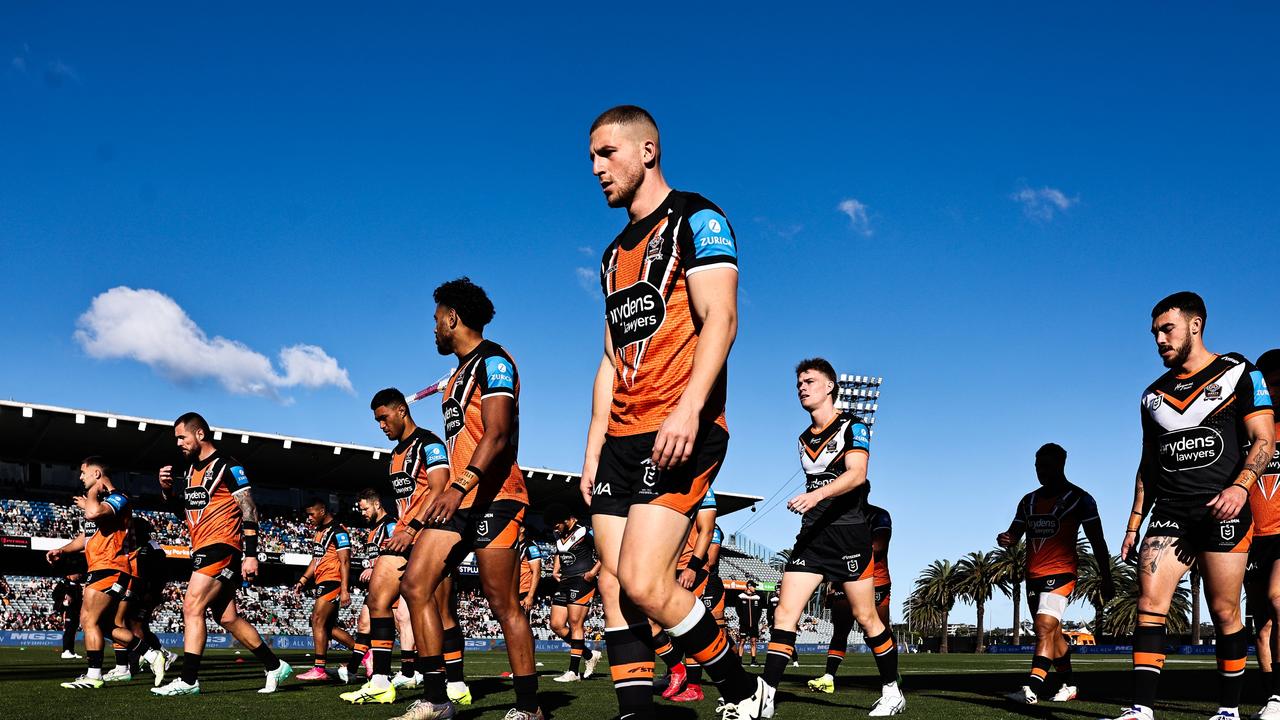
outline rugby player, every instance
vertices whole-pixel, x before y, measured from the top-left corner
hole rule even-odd
[[[557,591],[553,597],[549,622],[551,630],[570,646],[570,666],[564,673],[554,678],[555,682],[575,682],[590,676],[599,658],[599,653],[592,649],[586,660],[585,673],[580,665],[587,650],[585,640],[585,622],[590,603],[596,595],[596,580],[601,566],[595,556],[594,541],[590,528],[581,524],[573,511],[564,505],[548,509],[546,516],[555,533],[555,551],[552,576],[558,582]]]
[[[543,553],[537,544],[527,539],[525,527],[521,526],[519,537],[518,551],[521,559],[518,580],[518,592],[521,607],[527,615],[531,612],[536,600],[536,596],[541,575]]]
[[[652,716],[653,651],[648,618],[660,624],[720,688],[726,718],[758,718],[764,691],[759,680],[745,673],[725,634],[694,595],[675,581],[676,563],[698,505],[723,463],[729,439],[724,417],[727,357],[737,331],[737,251],[732,229],[720,209],[699,195],[672,190],[662,174],[659,132],[651,115],[637,106],[619,106],[602,113],[589,129],[592,170],[610,207],[627,209],[629,223],[603,253],[600,284],[606,299],[604,351],[593,385],[592,416],[588,433],[581,484],[584,500],[589,504],[602,568],[599,582],[606,618],[606,646],[622,719]]]
[[[372,488],[365,488],[357,495],[357,509],[369,525],[362,548],[361,573],[356,582],[367,591],[373,576],[373,569],[381,552],[381,546],[395,534],[395,519],[385,511],[379,491]],[[398,690],[416,687],[422,683],[422,674],[416,670],[414,661],[416,657],[411,624],[406,604],[397,599],[393,603],[393,615],[402,650],[401,669],[390,683]],[[368,655],[366,674],[372,677],[372,656],[369,652],[370,618],[368,604],[362,606],[357,619],[357,630],[351,656],[346,666],[339,668],[340,679],[345,683],[354,678]]]
[[[541,720],[532,634],[516,595],[519,560],[516,547],[529,501],[523,474],[517,463],[519,378],[512,357],[499,345],[483,337],[483,329],[494,317],[494,307],[482,288],[463,277],[435,288],[435,337],[438,352],[457,356],[458,366],[442,393],[442,408],[449,459],[447,486],[432,494],[424,519],[429,528],[410,520],[408,531],[422,533],[413,550],[401,590],[410,604],[420,656],[425,653],[425,697],[411,706],[401,720],[428,720],[453,717],[455,709],[446,692],[442,663],[444,632],[438,616],[429,613],[433,594],[447,575],[470,551],[475,553],[481,587],[505,637],[516,698],[515,707],[507,711],[506,720]]]
[[[1256,641],[1258,658],[1266,677],[1270,695],[1265,705],[1256,717],[1262,720],[1280,720],[1280,674],[1272,663],[1280,656],[1280,638],[1276,637],[1275,620],[1280,610],[1280,530],[1280,448],[1274,448],[1271,460],[1250,493],[1249,503],[1254,525],[1254,538],[1249,553],[1249,569],[1246,575],[1246,593],[1258,631]],[[1270,395],[1273,409],[1280,403],[1280,348],[1262,354],[1255,365],[1262,374]],[[1280,422],[1275,429],[1280,435]]]
[[[126,652],[118,657],[127,673],[130,655],[141,652],[142,642],[128,629],[122,600],[136,571],[132,556],[130,522],[132,512],[128,498],[113,486],[106,461],[98,457],[89,457],[80,464],[80,477],[85,493],[74,497],[74,504],[83,511],[83,531],[62,547],[48,552],[45,558],[53,565],[63,554],[83,551],[88,571],[80,618],[88,661],[86,673],[60,686],[69,689],[95,689],[103,687],[104,629]]]
[[[809,690],[830,694],[834,693],[834,678],[847,652],[848,636],[854,624],[852,609],[843,588],[839,584],[828,583],[826,598],[827,606],[831,613],[833,631],[828,651],[824,676],[808,681]],[[875,561],[874,576],[876,611],[883,625],[891,628],[890,615],[891,580],[888,563],[888,551],[892,533],[892,518],[886,509],[868,503],[868,513],[871,519],[871,533],[872,555]]]
[[[176,487],[172,466],[161,467],[158,477],[164,499],[184,505],[190,540],[192,571],[183,600],[184,654],[180,677],[150,691],[163,697],[200,694],[199,672],[207,635],[205,620],[207,611],[264,665],[267,680],[259,693],[274,693],[281,682],[294,674],[291,665],[279,659],[257,631],[239,612],[234,595],[242,580],[252,582],[258,575],[258,511],[252,496],[249,478],[240,464],[213,445],[213,432],[204,417],[191,411],[176,419],[173,429],[177,447],[189,465],[180,487]]]
[[[166,555],[163,548],[154,536],[154,527],[150,521],[138,515],[133,515],[131,523],[133,557],[136,573],[125,596],[126,618],[130,629],[136,637],[142,638],[145,652],[132,658],[132,667],[124,665],[128,672],[121,672],[122,664],[118,660],[116,668],[104,675],[104,679],[110,681],[115,673],[120,680],[130,680],[133,672],[138,672],[144,663],[155,674],[154,685],[159,686],[163,681],[167,671],[177,658],[175,654],[163,648],[159,639],[149,627],[155,610],[164,602],[163,592],[167,581],[167,573],[164,566]]]
[[[1062,631],[1061,620],[1076,584],[1078,568],[1077,540],[1081,526],[1090,543],[1101,578],[1101,594],[1105,604],[1115,593],[1109,552],[1095,500],[1090,494],[1068,481],[1065,474],[1066,450],[1053,442],[1040,447],[1035,456],[1035,469],[1041,487],[1021,498],[1009,528],[997,536],[997,544],[1004,549],[1014,545],[1025,535],[1027,540],[1026,582],[1027,606],[1033,616],[1037,640],[1031,671],[1026,684],[1006,696],[1012,702],[1031,705],[1039,702],[1050,668],[1057,673],[1062,684],[1052,698],[1053,702],[1066,702],[1077,698],[1077,687],[1072,683],[1071,649]]]
[[[76,653],[76,635],[78,631],[83,595],[83,576],[79,573],[67,573],[56,585],[52,594],[53,607],[63,616],[63,631],[61,659],[81,659],[84,657]]]
[[[326,502],[319,498],[313,498],[305,507],[308,523],[313,529],[311,561],[294,587],[294,593],[301,594],[310,589],[314,599],[311,621],[314,651],[314,663],[312,669],[298,676],[299,681],[326,681],[330,679],[327,669],[327,651],[331,638],[353,650],[355,641],[344,629],[337,625],[339,610],[350,605],[349,578],[351,555],[351,543],[349,531],[334,519]]]
[[[757,645],[760,639],[761,611],[764,605],[764,598],[757,591],[757,585],[754,580],[748,580],[746,584],[746,590],[738,594],[738,604],[739,634],[741,641],[739,648],[740,653],[744,653],[749,644],[751,656],[751,666],[757,666]]]
[[[892,630],[882,622],[876,609],[874,571],[866,479],[870,444],[869,428],[859,417],[842,413],[834,407],[838,391],[836,374],[830,363],[820,357],[801,361],[796,368],[798,398],[802,408],[810,414],[811,424],[800,434],[798,447],[807,489],[787,502],[788,509],[802,516],[801,529],[785,566],[768,649],[764,678],[770,687],[767,717],[772,715],[772,696],[795,652],[796,628],[807,601],[824,580],[843,586],[855,620],[861,625],[879,671],[882,693],[870,710],[869,717],[902,714],[907,704],[897,682],[898,653]]]
[[[1207,313],[1203,300],[1193,292],[1179,292],[1160,301],[1152,311],[1151,332],[1167,372],[1145,389],[1141,399],[1143,440],[1141,464],[1136,475],[1134,502],[1120,555],[1138,561],[1139,598],[1134,639],[1134,702],[1121,713],[1119,720],[1151,720],[1164,657],[1166,618],[1176,587],[1193,563],[1198,563],[1216,634],[1216,652],[1221,680],[1217,720],[1237,719],[1249,638],[1240,619],[1240,593],[1253,532],[1248,496],[1273,456],[1275,430],[1271,399],[1261,373],[1240,354],[1212,354],[1203,344]],[[1139,527],[1149,509],[1151,514],[1145,538],[1139,543]]]
[[[446,576],[426,601],[415,604],[405,590],[405,575],[411,553],[418,543],[418,530],[422,527],[431,498],[443,490],[449,479],[449,459],[444,443],[435,433],[416,425],[403,394],[393,387],[378,391],[369,403],[375,420],[388,439],[396,442],[389,464],[389,478],[397,513],[394,519],[385,513],[378,493],[370,488],[362,492],[358,502],[363,515],[376,523],[366,539],[366,555],[371,558],[369,586],[365,607],[368,611],[372,660],[369,682],[356,691],[342,694],[340,698],[356,704],[395,702],[397,690],[438,682],[445,688],[446,696],[453,691],[459,704],[470,704],[471,695],[463,682],[460,688],[448,688],[445,677],[443,650],[435,658],[418,655],[410,669],[403,668],[396,678],[389,677],[397,620],[397,608],[403,595],[407,605],[409,625],[401,634],[402,650],[412,645],[420,648],[425,625],[417,613],[427,613],[440,628],[444,625],[440,615],[449,607],[448,596],[452,594],[452,581]]]
[[[711,583],[714,563],[718,561],[719,531],[716,521],[718,510],[714,491],[709,487],[696,515],[694,523],[677,564],[677,581],[681,586],[691,590],[712,616],[718,626],[723,630],[723,585],[719,586],[718,604]],[[673,646],[668,657],[663,658],[669,668],[667,686],[661,695],[675,702],[696,702],[705,698],[701,688],[701,666],[696,659],[684,656],[669,640],[666,633],[659,630],[663,639]],[[662,657],[662,645],[659,638],[655,638],[658,654]]]

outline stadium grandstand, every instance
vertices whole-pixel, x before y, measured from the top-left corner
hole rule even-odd
[[[189,574],[186,524],[162,499],[156,477],[158,467],[179,462],[172,438],[172,421],[0,400],[0,556],[6,577],[0,589],[0,630],[59,630],[63,624],[52,608],[51,591],[58,575],[78,570],[73,561],[52,569],[43,556],[80,532],[81,520],[70,499],[81,491],[78,476],[79,462],[88,455],[102,455],[113,465],[113,481],[133,498],[137,512],[151,521],[168,558],[168,576],[183,579]],[[313,496],[327,500],[339,521],[355,529],[364,524],[354,509],[356,492],[365,487],[380,487],[387,482],[388,449],[214,426],[215,441],[245,464],[254,482],[254,495],[261,511],[262,561],[259,584],[240,589],[239,601],[251,620],[267,634],[308,636],[310,601],[289,591],[309,561],[310,534],[300,509]],[[772,591],[780,578],[764,548],[737,534],[721,550],[721,571],[728,593],[730,620],[735,621],[733,604],[748,579],[756,581],[764,591]],[[563,503],[581,509],[577,473],[537,467],[523,467],[534,509]],[[498,638],[500,633],[474,580],[475,566],[470,558],[459,569],[460,619],[469,638]],[[157,632],[180,632],[183,582],[171,582],[155,623]],[[550,564],[545,562],[533,624],[537,639],[551,640],[546,620],[554,587]],[[753,506],[763,498],[728,491],[722,478],[716,488],[720,518]],[[803,635],[804,642],[825,642],[831,630],[816,603]],[[536,511],[528,520],[530,536],[550,554],[550,531]],[[598,605],[588,618],[589,637],[602,632],[603,622]],[[343,621],[350,624],[363,596],[354,587],[351,607],[343,611]],[[223,629],[209,621],[209,632],[221,633]]]

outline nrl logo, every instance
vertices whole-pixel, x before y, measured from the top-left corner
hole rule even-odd
[[[1157,394],[1148,399],[1147,406],[1150,411],[1154,411],[1160,408],[1163,398],[1161,395]]]

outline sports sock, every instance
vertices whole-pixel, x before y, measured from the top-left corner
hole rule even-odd
[[[419,656],[419,665],[424,676],[424,695],[427,701],[434,704],[442,704],[448,701],[444,660],[442,654],[432,656]]]
[[[695,601],[688,615],[674,627],[668,629],[671,634],[690,656],[702,665],[706,674],[719,689],[726,703],[737,703],[751,696],[756,691],[756,680],[743,669],[740,656],[730,652],[726,632],[716,624],[712,615],[706,611],[703,603]]]
[[[771,630],[770,639],[766,656],[765,670],[763,676],[766,683],[775,688],[780,684],[786,668],[790,662],[796,639],[796,632],[776,628]]]
[[[1271,683],[1271,694],[1274,696],[1280,696],[1280,662],[1272,662],[1272,671],[1270,675]]]
[[[1165,660],[1164,646],[1166,637],[1165,616],[1163,615],[1138,611],[1138,623],[1153,623],[1136,627],[1133,639],[1133,664],[1135,680],[1134,693],[1135,703],[1148,708],[1154,707],[1160,676]]]
[[[1071,686],[1073,678],[1072,661],[1071,662],[1072,652],[1071,648],[1069,645],[1066,652],[1061,656],[1053,660],[1053,667],[1059,681],[1065,686]]]
[[[401,651],[400,668],[400,672],[407,677],[412,677],[417,671],[417,655],[416,650],[404,650],[403,647]]]
[[[1216,656],[1220,677],[1220,706],[1224,708],[1238,708],[1243,688],[1245,667],[1247,661],[1249,637],[1243,628],[1234,633],[1219,636],[1216,646]]]
[[[281,662],[272,650],[268,644],[264,641],[255,648],[250,649],[251,653],[262,663],[267,671],[274,671],[280,667]]]
[[[313,666],[318,669],[325,670],[327,666],[327,647],[325,648],[319,649],[315,652],[313,660]]]
[[[647,623],[605,629],[606,650],[621,720],[636,720],[653,718],[653,682],[654,656],[650,643],[652,639]]]
[[[395,620],[391,617],[370,617],[370,643],[372,654],[373,675],[389,677],[391,673],[391,664],[395,633]]]
[[[845,648],[838,649],[834,647],[834,638],[833,641],[833,647],[829,648],[826,661],[825,674],[835,677],[847,651]],[[847,635],[845,641],[847,644]]]
[[[584,653],[585,643],[583,639],[570,639],[568,642],[570,647],[569,652],[570,660],[569,667],[569,671],[577,674],[581,674],[581,661]]]
[[[652,636],[652,646],[657,657],[661,658],[668,668],[672,668],[683,660],[683,654],[676,646],[671,637],[665,630],[660,629],[657,633]]]
[[[697,661],[691,658],[686,658],[685,662],[686,670],[686,683],[692,685],[701,683],[702,675],[702,667]]]
[[[183,659],[183,663],[180,677],[183,682],[191,685],[197,682],[202,660],[202,655],[198,653],[184,652]]]
[[[516,696],[515,705],[516,709],[524,712],[531,713],[535,712],[539,706],[537,697],[538,687],[538,678],[535,672],[534,674],[513,676],[513,687]]]
[[[87,664],[88,670],[87,675],[91,678],[100,678],[102,673],[102,668],[105,650],[86,650]]]
[[[445,630],[443,636],[443,653],[447,682],[461,682],[465,681],[464,662],[465,639],[461,625],[456,625],[451,628]]]
[[[1028,677],[1027,686],[1038,698],[1043,692],[1044,684],[1049,671],[1054,662],[1047,656],[1036,654],[1033,658],[1032,667]]]
[[[118,667],[125,667],[129,666],[129,654],[125,645],[118,642],[113,642],[112,644],[114,653],[115,665]]]
[[[145,627],[144,630],[143,638],[145,646],[148,650],[162,650],[163,648],[162,644],[158,637],[149,627]]]
[[[355,644],[347,665],[349,673],[354,675],[358,670],[365,654],[369,648],[369,633],[365,632],[358,632],[355,636]]]
[[[144,640],[140,637],[135,637],[125,648],[123,655],[123,664],[133,672],[138,670],[144,646]],[[121,657],[117,652],[117,663],[120,664]]]
[[[896,682],[898,677],[898,652],[895,639],[890,629],[886,627],[881,634],[873,637],[866,638],[866,643],[874,655],[881,683],[887,684]]]

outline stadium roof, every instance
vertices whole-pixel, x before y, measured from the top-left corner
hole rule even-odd
[[[87,455],[102,455],[118,470],[151,474],[165,464],[177,464],[178,458],[172,433],[173,421],[37,404],[0,400],[0,459],[13,462],[76,465]],[[252,480],[263,485],[301,487],[313,490],[353,491],[386,480],[389,449],[355,444],[312,439],[215,426],[215,442],[246,465]],[[581,507],[578,489],[579,473],[522,465],[534,505],[544,507],[555,502]],[[716,490],[720,515],[726,515],[758,503],[762,497]]]

